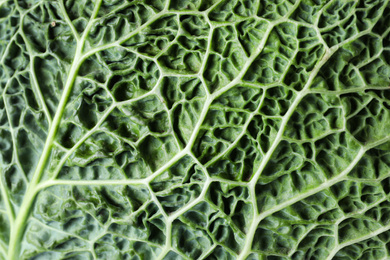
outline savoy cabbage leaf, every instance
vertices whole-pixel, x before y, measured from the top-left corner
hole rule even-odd
[[[0,259],[365,259],[389,259],[390,255],[390,8],[389,0],[53,0],[0,0]]]

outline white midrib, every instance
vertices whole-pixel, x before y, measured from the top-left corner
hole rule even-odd
[[[11,236],[9,246],[8,256],[10,260],[18,259],[18,256],[21,238],[24,232],[27,217],[29,216],[32,204],[39,189],[39,183],[50,155],[52,146],[62,118],[68,98],[70,94],[80,66],[87,56],[89,56],[100,50],[98,49],[92,50],[83,55],[82,51],[84,46],[85,38],[89,31],[88,25],[85,33],[79,42],[78,42],[74,60],[71,66],[61,99],[48,134],[43,151],[30,184],[27,190],[19,212],[14,224],[11,229]],[[342,174],[340,176],[325,183],[309,192],[313,194],[332,184],[342,179]],[[292,107],[295,107],[295,102],[296,100],[297,105],[306,93],[303,90],[295,100]],[[288,203],[281,204],[277,207],[273,208],[272,212],[277,211],[289,204],[292,200],[289,200]],[[177,159],[183,155],[188,153],[190,149],[186,148],[182,153],[176,155],[173,159]],[[191,136],[188,147],[191,147],[195,140],[196,134]],[[264,213],[258,215],[258,218],[253,223],[258,223],[265,216]],[[293,201],[298,201],[304,198],[307,194],[302,195],[293,198]],[[204,109],[200,117],[204,119],[207,113],[208,109]],[[206,108],[210,106],[212,98],[208,99],[208,104],[206,101]],[[111,45],[103,46],[100,49],[105,49],[111,47]],[[202,120],[200,120],[196,128],[199,130]],[[228,86],[232,86],[239,80],[237,79]],[[282,133],[278,134],[277,141],[281,138]],[[214,93],[213,97],[220,93],[221,91]],[[257,179],[261,171],[260,170],[258,175],[252,179]],[[274,149],[277,145],[275,140],[273,147]],[[97,9],[99,9],[101,1],[99,1]],[[92,14],[91,22],[94,18]],[[270,210],[266,212],[270,214]],[[271,156],[272,152],[268,154]],[[284,121],[287,122],[288,118]],[[246,254],[242,254],[244,257]],[[223,89],[225,92],[226,88]]]
[[[21,206],[14,223],[11,227],[10,234],[10,238],[8,250],[8,260],[19,260],[20,249],[22,237],[25,231],[26,222],[31,210],[34,201],[38,191],[37,187],[43,174],[52,149],[51,150],[56,135],[69,97],[71,92],[80,67],[85,58],[82,54],[84,44],[94,20],[97,15],[101,5],[102,0],[98,0],[96,4],[88,24],[80,41],[77,42],[77,46],[73,62],[72,62],[61,98],[56,112],[49,130],[41,156],[25,194]]]
[[[20,245],[26,224],[26,220],[30,213],[31,208],[37,194],[42,187],[51,186],[53,179],[45,183],[39,183],[50,155],[52,146],[62,118],[68,98],[70,94],[79,69],[83,61],[88,57],[99,51],[115,46],[116,44],[100,46],[83,54],[83,49],[86,38],[93,21],[96,16],[101,4],[101,0],[96,6],[93,14],[83,36],[77,43],[77,48],[60,101],[46,140],[44,148],[36,169],[26,192],[15,222],[11,229],[11,234],[8,252],[8,258],[11,260],[18,259],[18,255],[20,251]],[[211,95],[207,100],[200,116],[200,119],[195,127],[194,132],[187,144],[186,148],[174,156],[171,161],[175,162],[184,155],[189,153],[192,146],[195,141],[198,132],[212,102],[215,98],[225,91],[236,85],[243,76],[252,62],[263,48],[271,30],[277,24],[285,21],[282,19],[273,24],[270,24],[260,45],[257,52],[250,57],[237,77],[229,84]],[[167,167],[163,167],[154,174],[141,182],[150,181],[156,175],[164,170]],[[166,13],[162,11],[154,20]],[[138,32],[140,28],[135,31]]]
[[[76,51],[61,98],[47,137],[42,154],[27,190],[14,223],[11,228],[11,234],[8,251],[8,258],[11,260],[18,259],[20,251],[20,244],[25,228],[27,219],[30,213],[31,208],[37,194],[41,186],[47,186],[39,183],[51,153],[51,149],[63,115],[65,107],[81,64],[88,57],[101,50],[109,48],[116,45],[116,43],[100,46],[83,54],[83,49],[86,38],[93,21],[96,16],[101,4],[101,0],[100,0],[95,7],[94,13],[91,17],[84,34],[78,42]],[[190,148],[195,141],[196,135],[193,134],[190,139],[186,148],[180,153],[175,156],[173,161],[177,160],[189,152]],[[235,85],[243,75],[247,68],[244,68],[235,80],[223,88],[224,91]],[[196,133],[206,115],[208,110],[209,109],[204,109],[200,115],[200,119],[194,131]],[[205,108],[208,108],[215,97],[223,92],[220,90],[213,94],[212,98],[207,99],[205,106]],[[165,14],[167,12],[162,12],[150,21],[152,21]],[[141,28],[137,29],[132,35],[137,32],[147,24],[144,24]],[[249,60],[253,60],[258,55],[253,55]],[[263,39],[260,49],[261,50],[265,43]],[[268,35],[272,27],[271,25],[266,34]],[[249,66],[252,62],[247,62],[245,67]]]
[[[76,51],[75,58],[70,69],[68,78],[55,115],[46,140],[43,151],[35,171],[25,194],[14,224],[11,229],[11,233],[8,254],[9,260],[18,259],[18,254],[20,250],[20,244],[21,236],[23,235],[26,223],[25,222],[28,216],[37,192],[36,188],[41,178],[48,159],[50,155],[52,145],[65,109],[65,106],[69,96],[78,71],[80,64],[79,60],[82,47],[79,45]]]

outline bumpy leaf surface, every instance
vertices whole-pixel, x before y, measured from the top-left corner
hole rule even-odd
[[[68,0],[0,0],[0,259],[273,259],[373,259],[390,259],[390,3],[386,0]]]

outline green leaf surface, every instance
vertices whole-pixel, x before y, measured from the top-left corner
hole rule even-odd
[[[390,258],[390,4],[387,0],[55,0],[0,0],[0,260],[87,259],[236,259],[261,260],[304,259],[374,260]]]

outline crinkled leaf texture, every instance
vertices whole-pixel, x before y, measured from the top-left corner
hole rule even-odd
[[[47,0],[0,0],[0,259],[135,259],[344,259],[390,259],[390,6],[387,0]]]

